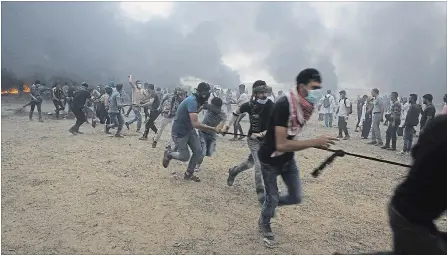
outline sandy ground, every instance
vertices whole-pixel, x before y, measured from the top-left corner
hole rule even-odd
[[[309,173],[330,154],[313,148],[296,154],[300,168],[304,195],[302,204],[280,208],[271,226],[277,235],[278,244],[275,250],[264,248],[260,243],[256,225],[260,210],[254,191],[254,175],[252,170],[240,174],[231,188],[226,185],[227,169],[248,157],[247,142],[229,142],[227,137],[219,138],[215,155],[205,159],[200,174],[201,184],[174,179],[171,172],[183,173],[187,164],[173,161],[167,170],[161,166],[164,143],[168,142],[170,132],[165,132],[157,149],[152,149],[149,141],[139,141],[133,126],[123,139],[111,138],[102,133],[102,124],[94,130],[88,123],[82,126],[83,135],[73,136],[67,130],[75,121],[46,119],[44,123],[28,120],[27,115],[17,115],[12,111],[21,105],[6,96],[2,102],[2,152],[1,156],[2,184],[2,254],[266,254],[330,254],[336,251],[350,253],[391,249],[391,234],[387,223],[386,206],[393,189],[403,179],[407,169],[350,157],[340,158],[316,180]],[[410,158],[367,145],[359,138],[359,133],[353,133],[350,141],[340,141],[335,148],[410,164]],[[304,136],[327,134],[337,135],[337,129],[325,129],[314,119],[309,125]],[[52,111],[52,104],[43,105],[44,111]],[[356,120],[351,119],[349,125],[352,131]],[[398,148],[402,146],[400,138]]]

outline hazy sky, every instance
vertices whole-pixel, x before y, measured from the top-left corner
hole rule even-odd
[[[323,73],[324,87],[376,87],[389,92],[393,90],[403,93],[447,93],[446,55],[447,25],[446,2],[207,2],[11,2],[2,2],[2,65],[21,75],[38,69],[41,73],[64,72],[95,82],[106,83],[107,79],[123,80],[129,72],[138,77],[165,86],[176,86],[182,76],[194,76],[225,87],[236,87],[239,82],[251,82],[262,78],[271,84],[288,84],[292,84],[295,77],[300,70],[307,67],[316,67]]]

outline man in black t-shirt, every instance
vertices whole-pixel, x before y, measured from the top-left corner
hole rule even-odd
[[[318,99],[319,89],[321,89],[321,78],[319,73],[316,69],[310,68],[300,72],[296,79],[296,86],[293,88],[277,101],[273,109],[263,144],[260,147],[258,154],[260,161],[266,196],[258,223],[260,231],[266,246],[271,246],[274,238],[270,225],[270,221],[274,213],[277,206],[296,204],[300,203],[301,199],[301,186],[298,168],[294,159],[294,152],[313,147],[319,147],[328,148],[336,138],[327,137],[323,136],[316,139],[306,140],[294,140],[305,124],[311,117],[314,107]],[[280,174],[288,190],[287,194],[279,196],[278,191],[277,178]]]
[[[87,99],[89,99],[91,95],[90,91],[88,91],[88,85],[87,83],[83,83],[80,88],[74,95],[71,105],[72,111],[76,118],[76,122],[73,127],[72,126],[68,131],[74,135],[81,134],[83,133],[79,131],[80,126],[87,120],[87,118],[83,109],[84,109]]]
[[[229,169],[227,183],[231,187],[235,178],[238,174],[251,168],[254,166],[255,170],[255,185],[259,203],[264,203],[264,184],[262,178],[261,168],[257,153],[266,131],[269,118],[273,109],[274,104],[271,100],[267,98],[267,84],[263,80],[258,80],[253,84],[252,91],[252,99],[248,102],[244,103],[234,111],[227,123],[224,127],[222,131],[227,132],[229,128],[240,115],[245,113],[249,115],[250,127],[248,133],[247,143],[250,150],[250,154],[247,160],[244,161],[240,164]]]
[[[412,150],[413,164],[406,179],[396,188],[395,193],[391,200],[389,208],[389,215],[390,225],[393,232],[393,246],[394,254],[398,255],[402,254],[409,255],[443,255],[447,254],[447,233],[439,232],[434,224],[434,220],[440,217],[447,209],[447,184],[446,186],[447,174],[445,160],[447,152],[447,117],[441,115],[434,119],[424,127],[424,131],[420,136],[418,142]]]
[[[431,94],[427,94],[423,96],[423,104],[427,105],[426,106],[422,113],[422,116],[420,122],[420,130],[423,131],[424,127],[435,117],[436,111],[436,110],[432,103],[433,97]]]

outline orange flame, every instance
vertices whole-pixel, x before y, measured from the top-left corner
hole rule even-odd
[[[12,88],[8,90],[2,90],[1,92],[2,96],[4,94],[12,94],[16,95],[19,94],[19,90],[16,88]]]
[[[26,84],[24,84],[23,87],[23,92],[28,93],[31,91],[29,86]]]

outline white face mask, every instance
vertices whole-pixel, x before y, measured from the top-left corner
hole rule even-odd
[[[260,104],[264,104],[270,99],[266,98],[264,99],[257,99],[256,101]]]

